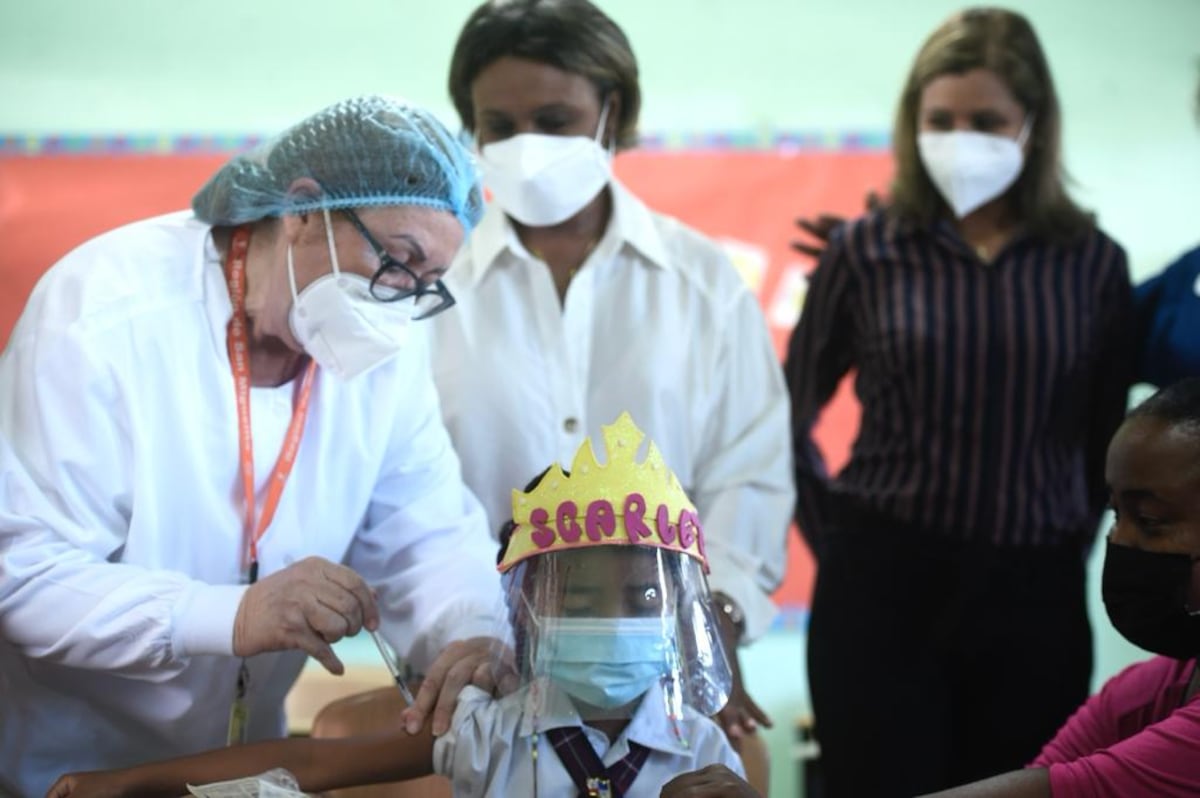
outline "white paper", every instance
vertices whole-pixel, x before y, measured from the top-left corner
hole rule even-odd
[[[298,784],[294,776],[285,769],[277,768],[257,776],[196,786],[188,785],[189,793],[198,798],[294,798],[306,796],[299,789]]]

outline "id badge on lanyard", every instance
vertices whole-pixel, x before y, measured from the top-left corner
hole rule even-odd
[[[598,777],[588,777],[586,784],[587,790],[586,795],[590,798],[612,798],[611,782],[608,778]]]
[[[237,745],[245,743],[247,739],[249,723],[249,710],[247,702],[247,697],[249,685],[249,675],[246,660],[242,659],[240,664],[235,695],[230,714],[227,737],[227,745]]]
[[[226,272],[233,310],[227,333],[227,344],[233,377],[238,418],[240,475],[243,489],[244,509],[245,570],[247,584],[254,585],[258,574],[258,543],[270,524],[295,461],[307,414],[316,368],[316,361],[310,361],[298,386],[284,443],[269,479],[261,516],[256,519],[256,502],[250,408],[250,351],[245,310],[246,280],[246,261],[250,239],[250,226],[241,226],[233,232],[226,267]],[[229,745],[244,743],[247,738],[250,716],[248,699],[250,684],[248,664],[244,658],[240,662],[234,698],[230,714],[227,741]]]

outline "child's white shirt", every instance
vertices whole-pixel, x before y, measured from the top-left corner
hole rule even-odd
[[[658,798],[662,786],[676,776],[718,762],[743,775],[742,763],[718,724],[685,706],[684,716],[675,722],[666,716],[661,688],[655,687],[645,696],[625,730],[610,744],[605,734],[584,725],[568,696],[544,680],[498,699],[472,686],[463,690],[449,731],[435,741],[434,771],[452,780],[455,798],[503,798],[507,796],[529,796],[537,798],[574,798],[579,792],[545,735],[546,730],[564,726],[581,728],[603,763],[610,767],[628,754],[630,740],[647,747],[651,751],[626,796],[630,798]],[[533,748],[535,726],[544,733],[538,735],[537,779],[535,794]],[[535,714],[535,695],[541,707]]]

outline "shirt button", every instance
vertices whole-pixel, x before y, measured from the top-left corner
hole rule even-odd
[[[564,422],[564,428],[566,432],[571,434],[575,433],[579,426],[577,418],[569,417]]]

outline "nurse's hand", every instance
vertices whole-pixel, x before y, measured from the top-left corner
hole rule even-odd
[[[356,635],[363,627],[373,631],[379,626],[378,611],[372,591],[357,573],[348,568],[317,557],[309,557],[262,579],[250,587],[243,596],[235,621],[233,640],[234,654],[244,657],[266,652],[298,649],[307,652],[333,674],[342,675],[345,667],[333,652],[331,644],[344,637]]]
[[[418,692],[415,705],[406,709],[402,715],[408,734],[416,734],[423,726],[431,710],[433,714],[432,733],[436,736],[442,735],[449,729],[459,694],[464,687],[470,684],[494,695],[504,695],[516,689],[518,685],[512,651],[503,642],[491,637],[476,637],[465,640],[451,642],[439,655],[426,674]]]
[[[760,798],[759,793],[746,781],[723,765],[715,764],[705,768],[678,776],[664,785],[660,793],[660,798]]]
[[[132,794],[131,785],[125,785],[122,778],[114,772],[108,771],[95,771],[97,772],[68,774],[61,777],[52,785],[46,794],[46,798],[115,798]]]

